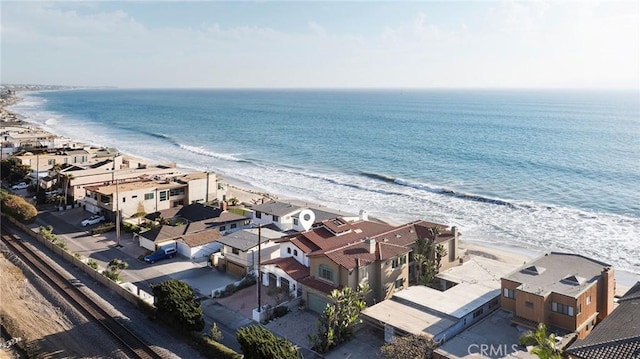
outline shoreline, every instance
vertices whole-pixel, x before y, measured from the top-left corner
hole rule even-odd
[[[218,174],[228,186],[227,199],[236,197],[240,203],[255,204],[263,198],[267,198],[290,203],[303,207],[322,209],[323,208],[339,213],[352,214],[346,211],[323,205],[316,202],[304,200],[290,195],[285,195],[271,192],[259,186],[229,175],[222,174],[213,167],[212,171]],[[460,238],[460,251],[470,251],[471,256],[478,255],[490,258],[497,257],[499,261],[507,263],[522,262],[525,258],[530,261],[546,252],[541,248],[535,248],[506,243],[498,243],[472,239]],[[40,91],[21,91],[13,96],[9,104],[0,104],[1,111],[13,114],[18,120],[57,136],[61,136],[37,123],[31,121],[23,115],[6,108],[15,105],[24,100],[18,93],[36,93]],[[632,272],[619,269],[614,266],[616,270],[616,278],[621,285],[631,287],[636,281],[640,281],[640,275]],[[378,216],[370,216],[371,219],[394,225],[403,224],[394,220]],[[157,159],[145,158],[138,155],[125,152],[120,152],[124,155],[149,161],[153,163],[163,163]],[[201,171],[196,168],[177,163],[177,168],[186,171]],[[77,138],[70,139],[93,146],[102,146],[101,144],[84,142],[85,140]],[[462,234],[464,235],[464,228],[460,228]],[[426,219],[417,217],[412,220]],[[443,223],[448,226],[451,224]]]

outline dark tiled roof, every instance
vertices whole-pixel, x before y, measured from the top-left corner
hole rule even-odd
[[[290,277],[297,281],[307,277],[310,275],[310,269],[300,263],[292,257],[288,257],[284,258],[278,258],[262,262],[261,264],[264,265],[272,264],[286,272]]]
[[[640,282],[638,282],[620,299],[618,307],[598,325],[594,329],[585,339],[579,340],[569,347],[566,352],[578,358],[589,359],[605,359],[640,358]]]
[[[144,238],[154,242],[158,242],[162,241],[176,238],[183,235],[195,233],[203,231],[207,229],[207,227],[205,223],[201,221],[178,226],[162,225],[149,230],[145,232],[141,232],[139,235]]]
[[[187,221],[194,222],[208,220],[208,225],[222,224],[227,222],[245,219],[245,217],[239,215],[231,212],[225,212],[221,209],[216,207],[206,206],[200,203],[195,203],[184,206],[180,206],[167,209],[152,213],[145,216],[146,219],[154,220],[160,217],[165,218],[170,218],[179,217]]]
[[[296,206],[289,203],[273,201],[271,201],[258,205],[251,208],[252,210],[261,212],[272,215],[280,216],[284,216],[291,213],[300,211],[301,207]]]

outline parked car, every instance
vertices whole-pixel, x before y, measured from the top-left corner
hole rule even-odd
[[[24,182],[20,182],[20,183],[15,184],[10,188],[13,190],[19,190],[26,189],[30,186],[28,184]]]
[[[177,251],[175,247],[171,247],[169,248],[161,248],[150,254],[144,257],[145,262],[149,263],[153,263],[160,260],[164,259],[173,258],[175,255]]]
[[[85,227],[87,226],[96,224],[105,221],[105,217],[101,215],[95,215],[83,220],[81,223],[82,226]]]

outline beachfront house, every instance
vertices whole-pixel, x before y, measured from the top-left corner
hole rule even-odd
[[[102,185],[84,186],[86,193],[82,203],[88,212],[105,214],[110,220],[114,220],[117,208],[121,213],[122,218],[129,218],[137,215],[156,212],[166,209],[192,203],[206,203],[215,199],[217,195],[216,175],[208,172],[201,172],[157,179],[134,179],[122,182],[118,180],[115,184],[110,182]]]
[[[280,240],[280,257],[261,264],[262,285],[289,283],[291,292],[302,296],[308,308],[320,313],[328,301],[327,296],[333,289],[348,286],[355,289],[360,283],[368,283],[371,290],[368,300],[369,304],[390,298],[395,291],[409,286],[410,253],[414,243],[422,232],[419,228],[424,222],[418,221],[400,226],[396,226],[367,220],[361,217],[351,222],[341,217],[317,222],[313,228],[284,238]],[[456,245],[458,236],[457,229],[442,231],[442,242],[446,238]],[[297,290],[293,291],[294,283]]]
[[[596,323],[609,315],[613,309],[615,284],[614,270],[610,265],[581,255],[551,252],[519,268],[501,279],[501,307],[513,313],[512,323],[535,329],[539,323],[543,323],[559,332],[575,333],[581,339],[586,337],[591,331]]]
[[[281,231],[293,230],[294,216],[302,210],[302,208],[289,203],[276,201],[270,201],[251,207],[252,212],[252,220],[255,225],[269,225],[271,224]]]
[[[222,260],[227,272],[237,276],[242,277],[248,273],[257,269],[258,261],[258,251],[260,251],[260,262],[268,261],[277,257],[279,253],[279,244],[276,240],[284,236],[281,232],[272,230],[268,228],[247,228],[226,235],[217,241],[224,246],[222,250]],[[260,248],[257,247],[260,242]]]

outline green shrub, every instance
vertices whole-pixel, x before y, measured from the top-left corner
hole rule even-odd
[[[95,270],[98,268],[98,263],[92,259],[90,259],[87,261],[87,265],[88,265]]]
[[[75,252],[73,254],[75,258],[80,259],[81,257],[81,255],[79,253]]]
[[[62,249],[65,250],[67,249],[67,246],[65,242],[59,240],[54,242],[56,246],[57,246]]]
[[[120,272],[109,269],[105,269],[102,273],[104,276],[116,282],[121,280]]]
[[[214,340],[214,341],[219,342],[223,339],[223,335],[221,330],[218,328],[217,323],[214,322],[210,330],[209,337]]]
[[[200,302],[195,299],[195,294],[188,284],[178,280],[172,279],[163,282],[157,285],[152,285],[152,290],[155,297],[158,317],[172,327],[182,331],[186,333],[203,330],[204,326],[203,311]]]
[[[203,337],[201,340],[202,346],[202,351],[205,356],[209,358],[222,359],[240,359],[244,357],[238,353],[218,342],[207,337]]]
[[[104,223],[92,229],[91,232],[92,235],[105,233],[108,232],[115,230],[115,224],[111,222],[107,222],[109,223]]]
[[[287,340],[277,336],[263,327],[258,325],[251,325],[237,330],[237,339],[241,346],[245,359],[269,359],[273,358],[286,359],[296,359],[300,357],[296,347]]]
[[[256,284],[256,278],[253,274],[249,274],[243,278],[238,284],[236,290],[238,290],[246,288],[252,285]]]
[[[29,222],[36,217],[37,213],[37,209],[30,203],[26,202],[22,197],[10,194],[3,190],[0,194],[0,208],[1,212],[10,216],[14,218],[23,223]]]
[[[140,227],[134,224],[129,223],[125,222],[122,226],[123,231],[124,231],[127,233],[139,233],[141,229]]]
[[[55,234],[53,234],[53,228],[50,224],[46,227],[42,226],[39,227],[39,233],[46,239],[52,242],[56,242],[57,238]]]
[[[231,295],[237,291],[237,288],[235,284],[231,283],[225,287],[225,293],[227,293],[227,295]]]

